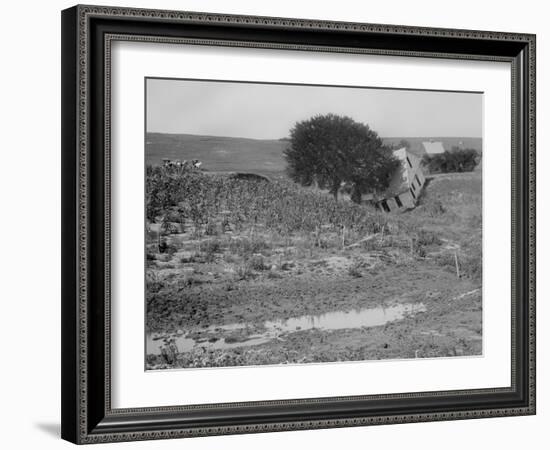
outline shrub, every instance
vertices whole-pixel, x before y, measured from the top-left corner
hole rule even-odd
[[[173,223],[169,221],[166,220],[161,223],[161,231],[165,234],[175,234],[179,232],[178,226]]]
[[[419,257],[424,258],[426,255],[427,254],[426,249],[424,245],[417,244],[414,249],[415,252]]]
[[[180,257],[179,262],[182,264],[184,264],[196,262],[197,258],[195,254],[193,253],[188,252],[184,252],[184,254]]]
[[[162,284],[159,282],[153,281],[149,281],[151,282],[147,282],[147,291],[151,293],[155,293],[159,292],[162,288]]]
[[[201,249],[204,253],[205,261],[210,262],[214,261],[216,253],[219,253],[222,247],[220,241],[216,239],[201,243]]]
[[[445,268],[445,269],[456,273],[456,267],[455,262],[454,255],[455,254],[446,252],[447,253],[441,253],[435,256],[435,260],[437,264],[441,267]]]
[[[173,244],[169,244],[164,240],[160,243],[159,248],[159,252],[163,254],[170,255],[170,256],[177,252],[177,247]]]
[[[441,240],[436,233],[425,229],[420,229],[417,234],[416,241],[418,245],[426,246],[431,245],[437,245],[441,244]]]
[[[147,271],[146,274],[146,288],[148,293],[156,293],[160,291],[162,289],[163,285],[156,273],[151,271]]]
[[[205,230],[205,234],[209,236],[215,236],[219,234],[219,230],[218,225],[214,222],[208,222],[206,225]]]
[[[481,214],[477,214],[469,217],[468,222],[468,226],[473,229],[481,229],[482,225],[482,218]]]
[[[284,277],[279,273],[273,270],[268,272],[267,277],[270,279],[280,279]]]
[[[482,261],[481,257],[473,256],[464,256],[460,258],[460,265],[461,275],[478,281],[482,279]]]
[[[224,233],[228,231],[231,231],[231,227],[229,219],[226,217],[224,217],[221,224],[221,229]]]
[[[479,161],[479,153],[474,149],[461,149],[457,147],[453,147],[452,151],[446,151],[443,153],[432,155],[425,155],[423,158],[423,163],[428,169],[432,173],[468,172],[473,171]]]
[[[250,278],[253,278],[255,275],[253,271],[248,264],[243,264],[245,265],[239,265],[236,270],[236,275],[237,279],[242,280],[246,280]]]
[[[191,274],[185,274],[183,278],[180,281],[180,286],[185,287],[190,287],[190,286],[203,284],[203,280]]]
[[[295,267],[295,263],[291,261],[286,261],[281,264],[281,270],[285,271],[289,271],[293,269]]]
[[[466,254],[462,252],[457,255],[459,268],[460,276],[469,278],[475,281],[480,281],[482,278],[482,261],[481,254]],[[437,255],[435,259],[438,265],[453,273],[456,273],[456,265],[454,253],[449,252]]]
[[[459,255],[459,261],[461,273],[462,275],[477,281],[480,281],[482,277],[482,254],[481,239],[464,244],[461,252]]]
[[[262,255],[257,254],[250,257],[247,261],[247,265],[251,270],[258,271],[268,270],[270,268],[265,263]]]
[[[362,277],[363,274],[362,273],[360,269],[361,267],[361,263],[359,262],[354,262],[348,269],[348,274],[353,277],[358,278]]]
[[[422,206],[429,216],[434,217],[439,216],[445,213],[446,209],[442,201],[438,199],[434,199],[424,203]]]

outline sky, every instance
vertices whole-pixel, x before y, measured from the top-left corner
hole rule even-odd
[[[175,133],[265,139],[279,139],[289,136],[289,131],[297,121],[306,120],[315,115],[331,113],[348,116],[359,122],[366,123],[382,137],[482,137],[482,111],[483,95],[479,93],[419,91],[369,88],[292,85],[163,79],[146,79],[147,132]]]

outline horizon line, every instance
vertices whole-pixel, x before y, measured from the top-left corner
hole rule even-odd
[[[259,140],[264,141],[268,140],[273,141],[290,139],[287,135],[287,137],[262,138],[239,136],[215,135],[209,134],[200,134],[181,132],[174,132],[152,131],[146,131],[146,134],[151,133],[173,135],[185,135],[194,136],[215,137],[219,138],[242,139]],[[391,136],[384,136],[378,135],[382,139],[394,139],[399,138],[403,139],[408,138],[445,138],[452,138],[475,139],[483,139],[483,136],[468,136],[452,135],[448,136],[440,135],[400,136],[399,135]]]

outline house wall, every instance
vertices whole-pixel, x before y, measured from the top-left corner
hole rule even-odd
[[[386,198],[379,202],[379,207],[383,210],[388,212],[415,207],[419,195],[420,195],[426,180],[421,167],[421,158],[403,148],[396,151],[395,155],[401,162],[401,166],[393,176],[388,189]],[[402,206],[399,206],[395,198],[398,194]],[[415,196],[411,194],[410,189],[413,189]],[[384,208],[384,201],[389,211]]]
[[[403,208],[412,208],[416,205],[416,201],[410,193],[411,192],[405,192],[401,194],[400,193],[399,197],[403,205]]]

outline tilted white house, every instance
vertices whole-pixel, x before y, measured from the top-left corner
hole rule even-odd
[[[375,203],[377,207],[387,212],[408,209],[415,207],[419,196],[426,180],[421,167],[421,158],[404,147],[394,151],[394,156],[402,163],[392,177],[389,187],[384,193],[383,198]]]

